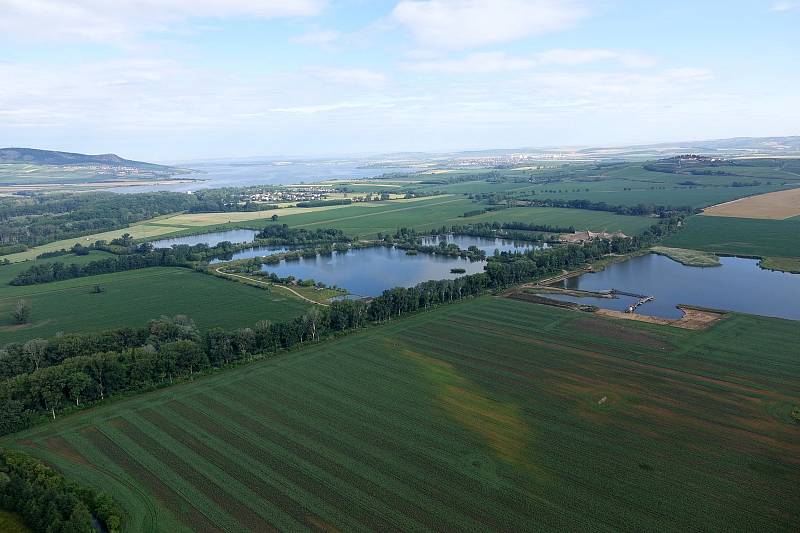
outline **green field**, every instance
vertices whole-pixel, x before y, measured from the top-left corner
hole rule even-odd
[[[352,207],[330,211],[293,215],[280,218],[278,222],[294,227],[303,227],[311,229],[318,227],[332,227],[363,238],[373,237],[378,233],[394,233],[399,227],[412,227],[421,231],[447,226],[489,221],[510,222],[523,222],[576,227],[581,229],[604,230],[620,230],[630,233],[636,233],[653,224],[655,220],[644,217],[624,216],[608,212],[571,209],[543,208],[516,208],[501,210],[467,218],[462,217],[465,212],[479,209],[484,206],[459,197],[452,196],[413,203],[368,208]]]
[[[298,530],[382,531],[399,530],[478,531],[566,530],[653,531],[678,530],[796,531],[800,526],[800,428],[789,413],[800,401],[799,330],[795,322],[735,315],[702,332],[609,319],[512,300],[483,296],[220,374],[73,415],[1,440],[50,462],[75,481],[112,492],[128,512],[127,531]]]
[[[21,287],[9,286],[8,282],[17,270],[27,268],[30,262],[0,267],[0,345],[14,341],[22,341],[36,337],[48,337],[60,332],[69,333],[95,331],[118,327],[144,324],[150,319],[165,315],[185,314],[194,318],[201,329],[217,326],[226,328],[249,327],[261,319],[280,320],[300,315],[308,308],[307,304],[283,291],[268,291],[181,268],[150,268]],[[11,312],[18,299],[25,299],[32,305],[31,323],[19,327],[12,322]],[[98,294],[92,292],[94,285],[99,285],[105,290]],[[94,255],[78,258],[79,260],[98,259]]]
[[[800,220],[789,219],[785,220],[767,220],[697,215],[687,219],[682,230],[666,239],[664,245],[674,247],[692,249],[732,255],[747,255],[765,257],[800,257]]]

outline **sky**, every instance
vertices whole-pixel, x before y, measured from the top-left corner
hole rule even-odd
[[[750,136],[799,135],[800,127],[800,1],[752,0],[652,2],[609,0],[0,0],[0,146],[22,146],[90,153],[114,153],[151,162],[254,156],[329,156],[412,151],[438,151],[551,146],[603,146]]]

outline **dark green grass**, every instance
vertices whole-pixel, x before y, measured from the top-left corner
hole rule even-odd
[[[261,289],[181,268],[149,268],[24,287],[12,287],[4,283],[0,285],[0,345],[14,341],[22,341],[36,337],[48,337],[60,332],[68,333],[93,331],[144,323],[148,320],[163,315],[185,314],[195,319],[200,328],[217,326],[228,328],[251,326],[261,319],[282,320],[302,314],[308,307],[304,302],[286,295],[284,291],[269,292]],[[31,323],[18,327],[12,321],[11,312],[19,298],[27,300],[32,306]],[[104,292],[97,294],[92,292],[94,285],[100,285]]]
[[[769,220],[708,216],[692,216],[685,221],[683,229],[665,240],[664,246],[701,250],[725,254],[767,257],[800,257],[800,220],[791,219],[785,220]]]
[[[442,530],[476,531],[497,530],[796,530],[800,524],[797,496],[800,436],[789,412],[800,399],[800,362],[795,355],[800,333],[796,322],[734,315],[704,333],[619,321],[522,302],[486,297],[467,301],[217,375],[70,416],[1,441],[48,460],[76,480],[112,492],[129,512],[128,531],[237,529]]]

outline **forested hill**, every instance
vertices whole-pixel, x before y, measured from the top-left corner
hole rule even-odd
[[[27,148],[1,148],[0,153],[0,163],[18,163],[44,165],[101,165],[143,169],[169,171],[172,167],[143,162],[124,159],[114,154],[91,155],[75,153]]]

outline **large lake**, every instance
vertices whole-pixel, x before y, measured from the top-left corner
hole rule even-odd
[[[197,182],[177,184],[155,184],[149,183],[135,186],[111,188],[111,191],[121,193],[133,193],[159,191],[169,191],[184,192],[202,189],[228,187],[242,187],[256,185],[296,184],[302,182],[310,183],[340,178],[347,179],[370,178],[393,172],[412,172],[419,169],[403,168],[358,168],[367,161],[361,160],[285,160],[264,159],[258,160],[198,161],[177,163],[172,166],[194,170],[198,172],[174,177],[202,180]]]
[[[452,279],[462,275],[483,272],[485,261],[470,261],[465,259],[426,254],[407,255],[405,250],[381,246],[370,248],[356,249],[343,252],[335,252],[327,257],[319,255],[314,258],[305,258],[294,261],[283,261],[275,265],[263,265],[262,270],[275,273],[282,277],[293,276],[299,279],[312,279],[323,282],[328,285],[347,289],[351,293],[361,296],[377,296],[387,289],[400,286],[409,287],[428,280]],[[453,268],[465,268],[466,274],[456,274],[449,272]]]
[[[227,241],[233,243],[245,243],[253,241],[258,231],[247,229],[236,229],[231,230],[207,233],[196,235],[155,240],[149,242],[156,248],[169,248],[175,245],[188,245],[193,246],[199,244],[205,244],[209,246],[214,246],[222,242]]]
[[[557,285],[564,288],[597,291],[616,289],[633,293],[655,296],[655,300],[639,307],[637,313],[668,318],[679,318],[683,314],[674,306],[683,304],[783,318],[800,320],[800,275],[759,269],[758,260],[732,257],[720,257],[722,266],[703,268],[685,266],[666,257],[654,254],[650,254],[611,265],[601,272],[586,274],[565,280]],[[627,297],[615,299],[574,297],[558,295],[552,297],[559,300],[591,304],[603,308],[623,311],[636,299]]]

